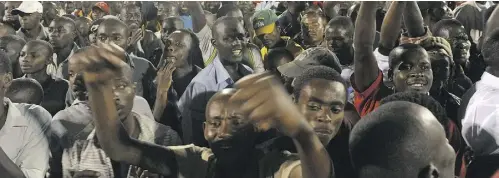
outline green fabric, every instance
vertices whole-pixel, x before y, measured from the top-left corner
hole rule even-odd
[[[254,29],[258,29],[265,26],[269,25],[276,22],[278,20],[278,16],[275,14],[273,10],[267,9],[269,10],[262,10],[255,12],[251,19],[253,26]]]

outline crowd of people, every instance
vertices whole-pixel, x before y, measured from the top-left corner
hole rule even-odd
[[[363,1],[281,1],[217,1],[153,2],[115,1],[103,2],[81,1],[60,2],[44,1],[1,1],[0,6],[0,101],[0,177],[16,178],[135,178],[183,177],[188,178],[268,178],[272,177],[341,178],[499,178],[499,97],[499,36],[499,8],[494,1]]]

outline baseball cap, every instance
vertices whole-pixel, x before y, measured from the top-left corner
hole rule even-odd
[[[43,6],[40,2],[36,1],[23,1],[18,8],[16,8],[10,12],[14,15],[17,15],[21,13],[25,13],[29,14],[37,12],[39,13],[43,13]]]
[[[92,8],[92,9],[97,8],[98,8],[108,14],[110,13],[110,9],[108,4],[104,2],[97,2]]]
[[[268,9],[269,10],[263,10],[255,12],[251,19],[252,19],[253,27],[255,31],[256,35],[267,34],[271,33],[273,32],[276,25],[275,23],[278,19],[277,15],[272,10]]]
[[[313,47],[315,48],[310,48],[304,51],[297,56],[294,60],[290,62],[280,66],[277,68],[280,73],[288,77],[297,77],[301,75],[307,69],[314,66],[322,65],[333,68],[335,70],[340,74],[342,70],[339,60],[335,54],[326,48],[320,47]]]

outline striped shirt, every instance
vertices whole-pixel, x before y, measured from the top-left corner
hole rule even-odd
[[[76,140],[71,147],[67,148],[63,151],[62,160],[63,177],[71,177],[72,171],[91,170],[99,172],[102,177],[115,177],[111,160],[100,147],[95,136],[95,128],[86,139]],[[167,146],[180,145],[181,141],[177,133],[169,127],[160,124],[151,118],[134,112],[132,112],[139,125],[140,131],[139,135],[137,139],[143,141]],[[134,173],[136,172],[135,167],[130,166],[128,172],[128,177],[139,177]]]

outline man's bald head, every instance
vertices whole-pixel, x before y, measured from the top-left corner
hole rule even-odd
[[[453,177],[455,156],[454,152],[446,140],[444,129],[429,110],[419,105],[404,101],[394,101],[383,105],[367,115],[355,125],[351,133],[349,143],[352,162],[358,174],[359,178],[371,177],[430,177],[436,173],[441,177]]]
[[[237,90],[233,88],[226,88],[214,94],[210,99],[207,106],[214,102],[227,102],[229,99]]]

